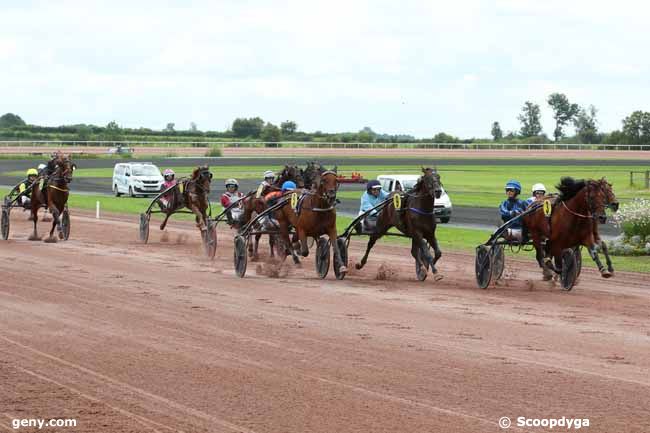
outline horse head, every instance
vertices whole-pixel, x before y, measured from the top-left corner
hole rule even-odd
[[[326,201],[329,206],[333,206],[336,201],[336,197],[339,184],[336,172],[332,171],[326,171],[317,175],[314,181],[314,185],[318,194],[319,194],[322,199]]]
[[[590,180],[586,182],[586,198],[589,209],[594,218],[598,219],[599,222],[603,224],[607,221],[606,209],[610,208],[615,211],[618,209],[618,202],[613,192],[612,187],[603,177],[599,180]]]
[[[205,166],[199,166],[194,169],[192,173],[191,179],[195,185],[199,186],[205,193],[210,193],[210,184],[213,176],[210,171],[208,166],[204,165]]]
[[[442,196],[442,186],[439,173],[435,169],[422,167],[422,172],[423,174],[416,186],[425,191],[429,195],[438,199]]]
[[[285,181],[290,180],[296,183],[297,187],[304,188],[305,182],[303,176],[303,171],[299,169],[297,165],[286,165],[282,172],[280,176],[280,185]]]
[[[62,153],[58,151],[55,161],[57,177],[62,178],[66,185],[72,181],[72,176],[74,169],[74,165],[71,160],[69,156]]]

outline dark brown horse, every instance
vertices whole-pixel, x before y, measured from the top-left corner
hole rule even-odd
[[[47,176],[47,185],[43,191],[35,184],[31,194],[31,218],[33,222],[33,233],[30,235],[29,240],[40,240],[37,230],[38,212],[42,205],[46,205],[53,218],[49,237],[44,240],[47,242],[58,242],[54,234],[55,227],[58,231],[58,235],[60,239],[64,238],[63,228],[61,222],[61,217],[68,201],[69,191],[68,184],[72,181],[73,165],[69,157],[59,152],[53,161],[55,168],[51,175]]]
[[[299,188],[304,188],[303,170],[294,165],[286,165],[272,185],[265,185],[255,194],[248,197],[243,200],[243,213],[240,227],[244,226],[252,219],[255,214],[259,214],[265,210],[267,205],[264,199],[265,195],[273,191],[279,191],[283,183],[290,180],[296,183]],[[262,235],[256,234],[253,242],[249,242],[248,250],[253,259],[258,259],[258,251],[259,241]],[[269,239],[271,257],[274,257],[274,246],[273,235]]]
[[[370,235],[366,251],[360,262],[356,264],[356,268],[360,269],[366,264],[369,253],[376,241],[386,234],[390,228],[395,227],[402,233],[411,239],[412,244],[411,253],[416,262],[416,268],[418,272],[418,278],[422,279],[426,278],[426,267],[430,266],[433,274],[437,273],[435,265],[442,255],[435,235],[436,223],[434,212],[435,199],[440,198],[442,191],[439,173],[429,168],[422,168],[423,174],[411,191],[403,194],[404,198],[399,209],[395,209],[395,203],[391,202],[382,209],[377,218],[376,230]],[[430,246],[434,249],[435,257],[431,257],[429,250],[423,240],[427,241]]]
[[[536,257],[539,265],[543,271],[544,279],[548,280],[552,278],[552,272],[559,273],[562,265],[562,254],[565,249],[572,249],[579,246],[586,246],[591,257],[597,265],[602,277],[607,278],[611,277],[614,271],[606,243],[600,237],[598,230],[598,224],[607,222],[606,209],[610,208],[614,211],[618,210],[618,203],[611,186],[604,178],[597,180],[575,180],[569,177],[564,177],[556,187],[560,192],[559,197],[546,197],[553,202],[551,216],[547,219],[541,207],[536,211],[523,217],[523,222],[529,233],[536,251]],[[607,268],[603,265],[598,256],[597,247],[601,249],[605,257]],[[554,266],[551,259],[555,262]]]
[[[337,192],[339,185],[336,171],[325,171],[315,176],[312,191],[303,191],[299,201],[298,210],[294,211],[289,202],[274,213],[279,223],[280,238],[287,248],[292,248],[289,231],[291,226],[295,227],[300,245],[300,253],[303,257],[307,257],[309,253],[308,238],[312,238],[317,241],[322,235],[327,235],[330,243],[334,248],[334,268],[339,279],[348,271],[342,259],[337,241],[336,214]]]
[[[197,226],[203,234],[208,227],[207,214],[207,210],[209,206],[208,196],[210,191],[210,184],[213,176],[208,166],[199,166],[193,170],[191,177],[188,179],[180,179],[178,187],[170,191],[172,195],[168,206],[164,207],[165,218],[159,228],[163,231],[170,216],[176,211],[184,207],[190,210],[194,213]]]

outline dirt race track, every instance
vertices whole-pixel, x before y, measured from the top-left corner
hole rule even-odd
[[[73,215],[71,241],[54,244],[27,241],[26,214],[14,212],[10,240],[0,243],[0,431],[33,431],[11,429],[12,418],[76,418],[78,427],[43,431],[106,432],[497,432],[500,416],[513,418],[512,431],[548,431],[543,428],[516,428],[516,418],[589,418],[588,432],[650,432],[650,287],[642,274],[619,273],[610,281],[599,278],[592,269],[584,270],[579,285],[569,294],[541,279],[532,263],[509,261],[505,283],[484,291],[475,287],[472,255],[446,253],[439,264],[443,280],[418,283],[406,247],[383,244],[377,248],[363,272],[356,271],[343,281],[316,279],[311,257],[298,269],[292,265],[279,270],[265,263],[249,263],[249,274],[242,280],[233,273],[231,233],[222,230],[215,262],[203,258],[197,230],[188,224],[173,222],[164,240],[153,226],[149,245],[138,244],[136,217],[116,217],[98,222],[86,216]],[[360,243],[352,243],[351,257],[359,257]],[[389,278],[377,281],[380,265]]]

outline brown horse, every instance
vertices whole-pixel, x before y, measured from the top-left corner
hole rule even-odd
[[[31,219],[33,222],[33,233],[30,235],[29,240],[41,240],[37,232],[38,212],[42,205],[46,205],[53,218],[49,237],[44,240],[47,242],[58,242],[54,234],[55,227],[58,231],[58,235],[60,239],[64,238],[63,228],[61,222],[61,216],[67,204],[69,193],[68,184],[72,181],[73,165],[69,157],[59,152],[53,161],[55,168],[51,175],[47,179],[47,187],[43,190],[36,185],[32,190],[31,197]]]
[[[360,262],[356,264],[356,269],[361,269],[366,264],[369,253],[376,241],[386,234],[390,228],[395,227],[402,233],[411,239],[412,244],[411,253],[416,262],[417,277],[422,280],[426,278],[426,267],[430,266],[433,274],[437,273],[435,265],[442,255],[435,235],[436,225],[434,210],[435,199],[440,198],[442,191],[439,173],[429,168],[422,168],[422,175],[412,190],[402,195],[406,196],[399,209],[395,209],[395,203],[391,201],[380,212],[377,218],[376,230],[370,235],[366,251]],[[434,249],[435,257],[431,256],[424,240]]]
[[[210,191],[210,184],[213,176],[208,166],[199,166],[193,170],[191,177],[188,179],[181,179],[177,188],[170,191],[172,197],[168,206],[163,209],[165,217],[160,226],[160,230],[164,230],[168,220],[171,215],[178,210],[186,207],[194,213],[197,226],[203,234],[208,226],[207,215],[207,211],[209,204],[208,196]]]
[[[290,180],[296,183],[299,188],[304,188],[303,170],[294,165],[287,164],[276,179],[272,185],[265,185],[255,194],[249,196],[243,200],[243,213],[240,227],[244,226],[252,219],[254,214],[259,214],[265,210],[267,205],[264,199],[265,195],[273,191],[279,191],[283,183]],[[258,251],[259,241],[262,235],[256,234],[253,242],[249,242],[248,250],[253,259],[258,259]],[[274,237],[270,235],[269,240],[271,257],[274,257]]]
[[[523,221],[532,239],[536,252],[536,258],[543,271],[544,279],[548,280],[552,278],[552,272],[560,273],[562,261],[562,252],[566,249],[572,249],[579,246],[586,246],[591,257],[597,265],[602,277],[607,278],[611,277],[614,271],[606,243],[600,237],[598,230],[598,224],[607,222],[606,209],[610,208],[614,211],[618,210],[618,203],[611,186],[604,178],[597,180],[575,180],[570,177],[564,177],[556,187],[560,192],[559,198],[546,197],[553,201],[551,217],[546,217],[541,207],[532,213],[524,216]],[[598,256],[597,247],[600,247],[605,257],[607,268],[603,265]],[[551,258],[555,260],[555,265],[551,262]]]
[[[300,253],[304,258],[309,255],[308,238],[310,237],[317,241],[322,235],[327,235],[330,243],[334,248],[334,268],[336,272],[337,278],[342,278],[348,270],[342,259],[337,241],[336,214],[337,192],[339,185],[336,171],[325,171],[315,176],[312,191],[302,191],[302,195],[299,200],[298,208],[295,212],[289,202],[274,213],[279,223],[280,238],[287,248],[291,248],[292,243],[289,236],[290,225],[295,227],[300,245]]]

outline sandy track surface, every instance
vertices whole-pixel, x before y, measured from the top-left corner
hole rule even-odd
[[[225,147],[222,156],[231,157],[330,157],[396,157],[459,158],[537,158],[560,159],[636,159],[644,161],[650,160],[650,151],[619,151],[607,150],[603,151],[581,150],[535,150],[489,149],[473,150],[451,149],[366,149],[316,148],[259,148]],[[204,147],[164,147],[134,147],[134,155],[161,156],[173,155],[203,157],[208,149]],[[41,153],[47,155],[61,148],[58,147],[21,146],[2,146],[0,150],[0,154],[24,154]],[[97,146],[66,146],[64,150],[71,153],[106,154],[108,148]]]
[[[497,432],[499,417],[560,418],[590,418],[589,432],[650,432],[650,291],[645,276],[625,272],[606,282],[588,268],[572,293],[542,281],[530,262],[509,262],[505,282],[486,291],[475,288],[472,255],[446,253],[439,264],[443,280],[415,281],[413,264],[403,246],[379,245],[364,271],[355,271],[343,281],[317,279],[310,257],[298,269],[292,265],[279,269],[265,263],[249,263],[249,274],[242,280],[233,273],[231,232],[221,231],[216,261],[203,258],[196,228],[174,221],[165,236],[153,228],[149,245],[138,244],[136,217],[97,221],[73,213],[71,241],[52,244],[26,241],[29,228],[22,213],[12,214],[12,237],[0,243],[0,428],[11,431],[11,418],[77,418],[78,428],[46,431],[109,432]],[[359,257],[361,243],[352,243],[351,258]],[[389,280],[377,280],[379,268],[388,269]],[[510,431],[546,431],[542,428],[519,429],[513,426]]]

